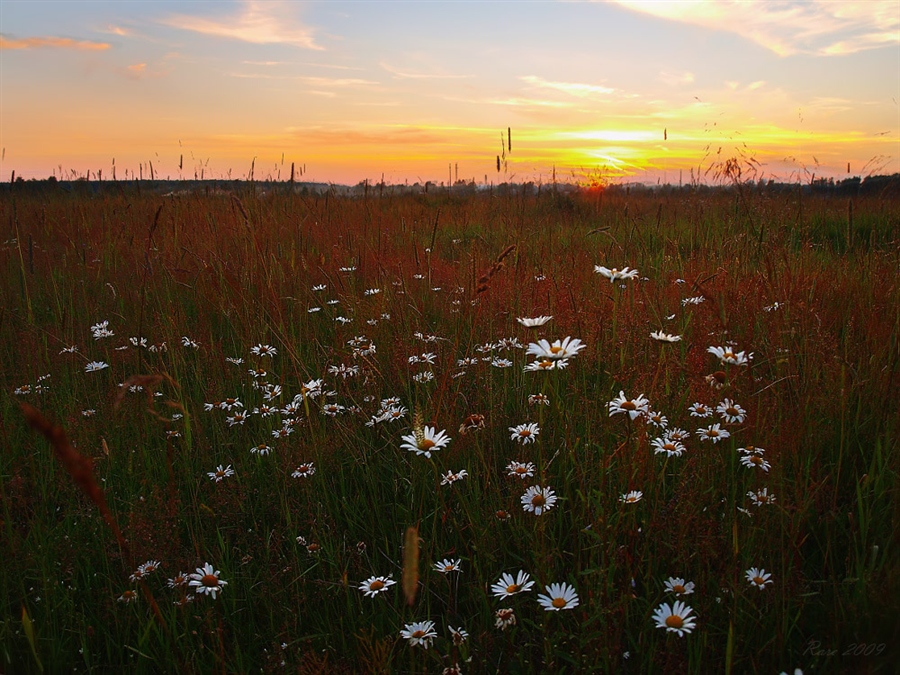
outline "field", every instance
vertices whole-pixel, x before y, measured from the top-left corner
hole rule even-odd
[[[900,658],[899,458],[900,446],[900,200],[884,195],[842,197],[746,185],[727,188],[524,193],[513,189],[463,196],[375,191],[356,198],[291,192],[286,185],[163,195],[124,183],[96,192],[70,186],[6,186],[0,201],[0,426],[0,518],[0,672],[163,673],[423,673],[460,672],[890,673]],[[553,317],[537,327],[517,319]]]

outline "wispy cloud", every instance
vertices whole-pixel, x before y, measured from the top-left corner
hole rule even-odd
[[[286,2],[264,2],[252,0],[245,0],[241,10],[237,15],[220,20],[188,15],[173,15],[161,21],[166,25],[203,34],[234,39],[256,44],[286,44],[313,50],[324,49],[315,42],[312,29],[302,24],[293,16],[296,5]]]
[[[23,50],[47,48],[66,49],[81,51],[102,51],[112,47],[109,43],[58,37],[31,37],[18,39],[0,35],[0,50]]]
[[[670,0],[663,2],[652,0],[612,0],[623,7],[660,18],[736,33],[749,39],[781,56],[786,56],[799,53],[829,55],[849,54],[868,49],[900,44],[900,14],[897,10],[896,0],[867,0],[863,2],[834,2],[830,0],[722,0],[715,2],[700,0]]]
[[[386,63],[382,62],[378,65],[391,74],[396,78],[401,79],[465,79],[471,77],[471,75],[457,74],[428,73],[404,71],[398,69]]]
[[[564,102],[547,100],[516,97],[511,97],[503,99],[494,99],[489,101],[490,104],[501,105],[516,107],[539,107],[562,108],[570,108],[572,104]]]
[[[573,96],[584,97],[594,95],[608,95],[614,93],[615,89],[600,85],[580,83],[549,81],[541,77],[529,75],[520,77],[521,80],[534,87],[559,91]]]
[[[690,84],[694,82],[695,78],[694,73],[685,71],[681,72],[664,71],[659,74],[659,80],[663,83],[670,86],[682,86]]]

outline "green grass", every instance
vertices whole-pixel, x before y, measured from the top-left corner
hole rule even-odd
[[[43,672],[438,672],[458,661],[466,672],[852,672],[891,672],[900,641],[893,619],[900,594],[898,544],[898,389],[900,385],[900,205],[888,199],[858,199],[849,235],[846,201],[805,197],[800,217],[793,196],[720,191],[488,197],[402,196],[362,199],[269,194],[159,196],[125,189],[92,195],[8,191],[0,203],[2,285],[0,289],[0,489],[4,564],[0,566],[0,671]],[[96,508],[25,420],[19,402],[30,403],[63,427],[79,453],[92,459],[95,477],[128,544],[121,548]],[[203,406],[233,396],[251,410],[265,403],[250,370],[263,367],[285,406],[309,380],[321,377],[334,396],[309,399],[288,438],[272,439],[288,415],[253,416],[243,425],[228,426],[225,411]],[[654,426],[607,411],[621,389],[631,399],[643,393],[670,424],[690,432],[683,457],[653,454]],[[524,349],[479,351],[479,346],[515,336],[522,344],[569,335],[587,344],[564,370],[526,374]],[[692,581],[696,629],[683,637],[657,629],[651,617],[659,604],[676,600],[663,586],[670,575]],[[722,419],[690,417],[695,400],[714,406],[729,397],[748,413],[721,443],[700,442],[695,430]],[[166,579],[210,562],[227,583],[218,597],[174,604],[192,594],[166,586]],[[399,449],[416,416],[453,438],[429,459]],[[555,581],[574,585],[580,602],[574,610],[546,613],[535,597]],[[402,591],[405,531],[412,526],[418,530],[418,581],[410,604]],[[501,574],[522,569],[537,583],[532,590],[502,601],[489,591]],[[530,485],[550,486],[560,500],[540,518],[523,511],[519,499]],[[434,620],[438,637],[427,651],[399,637],[405,623]],[[409,412],[402,420],[365,426],[382,399],[396,395]],[[706,349],[731,343],[754,356],[748,367],[722,366]],[[120,391],[119,384],[136,375],[164,375],[154,396]],[[764,447],[769,472],[742,467],[738,447]],[[638,268],[640,278],[611,285],[593,265]],[[536,443],[518,446],[506,429],[528,421],[540,424]],[[365,578],[384,575],[399,582],[372,599],[358,589]],[[534,462],[537,474],[526,482],[505,474],[510,460]],[[480,294],[477,281],[510,243],[517,245]],[[744,577],[750,567],[766,568],[774,583],[758,591]],[[162,563],[141,587],[128,578],[147,559]],[[363,334],[378,351],[355,359],[348,341]],[[431,567],[443,558],[461,559],[462,574],[443,576]],[[472,413],[484,415],[484,429],[461,434],[458,425]],[[517,624],[498,630],[494,612],[513,607]],[[94,341],[89,327],[105,319],[116,336]],[[554,316],[541,328],[525,329],[516,316]],[[775,503],[755,508],[747,494],[766,488]],[[449,626],[465,628],[470,638],[459,647],[450,640]],[[341,364],[359,366],[359,374],[345,379],[328,369]],[[684,337],[666,345],[648,338],[657,329]],[[207,477],[220,464],[236,472],[218,484]],[[464,481],[441,486],[442,475],[464,468]],[[336,418],[321,413],[324,400],[346,407]],[[309,479],[290,476],[305,461],[316,465]],[[250,354],[261,343],[278,349],[273,359]],[[435,364],[409,364],[408,356],[434,353]],[[527,396],[542,392],[552,405],[531,407]],[[264,441],[276,448],[266,457],[249,452]],[[722,390],[706,381],[715,370],[725,374]],[[620,494],[643,491],[636,504],[621,504]],[[86,374],[88,361],[105,361],[110,368]],[[130,337],[145,337],[156,350],[132,346]],[[512,360],[510,368],[493,367],[490,356]],[[133,604],[117,600],[129,589],[138,592]],[[432,370],[432,382],[412,379]]]

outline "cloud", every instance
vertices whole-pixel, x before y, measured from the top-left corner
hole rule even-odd
[[[103,42],[98,42],[87,40],[75,40],[70,38],[52,37],[33,37],[17,39],[0,35],[0,50],[24,50],[46,48],[71,49],[78,51],[102,51],[110,48],[111,44]]]
[[[579,83],[549,81],[537,76],[522,76],[521,80],[535,87],[555,90],[560,91],[573,96],[584,97],[592,95],[606,95],[614,93],[616,90],[605,86]]]
[[[694,73],[686,71],[679,72],[664,71],[660,73],[659,78],[661,82],[669,86],[682,86],[693,83],[695,79]]]
[[[671,0],[664,2],[649,0],[612,0],[621,6],[656,17],[739,34],[780,56],[796,54],[837,55],[849,54],[864,50],[900,44],[900,15],[897,11],[896,0],[867,0],[863,2],[834,2],[830,0],[721,0],[717,2],[702,0]]]
[[[230,38],[256,44],[287,44],[313,50],[320,50],[324,48],[315,43],[312,29],[299,23],[292,15],[293,5],[285,2],[264,2],[252,0],[245,0],[239,14],[224,20],[218,20],[186,15],[174,15],[164,19],[162,23],[176,28],[214,36]]]
[[[392,74],[395,78],[402,79],[465,79],[471,77],[470,75],[452,74],[417,73],[406,71],[401,71],[383,62],[378,64],[385,70]]]

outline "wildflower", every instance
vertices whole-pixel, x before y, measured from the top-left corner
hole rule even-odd
[[[506,359],[498,358],[494,358],[491,362],[491,366],[499,368],[507,368],[513,365],[512,361]]]
[[[399,407],[391,407],[383,411],[381,415],[383,421],[387,421],[392,422],[401,419],[406,416],[408,411],[407,408],[401,406]]]
[[[552,489],[546,488],[537,485],[528,488],[522,496],[520,500],[525,511],[533,513],[538,517],[555,505],[558,499]]]
[[[325,290],[328,287],[324,284],[320,284],[320,285],[313,286],[312,289],[315,292],[317,292]]]
[[[327,415],[333,417],[334,417],[345,412],[346,411],[346,407],[338,404],[328,403],[322,406],[321,410],[321,414]]]
[[[684,579],[670,577],[665,583],[666,590],[673,593],[677,596],[692,594],[694,591],[695,586],[694,582],[689,582],[685,583]]]
[[[199,349],[199,344],[187,336],[182,336],[181,340],[183,347],[188,348],[192,348],[196,350]]]
[[[313,399],[321,395],[323,391],[323,385],[324,383],[322,379],[313,379],[301,386],[300,394],[294,397],[294,403],[302,403],[304,398]]]
[[[390,576],[386,577],[380,576],[372,576],[360,585],[359,590],[363,592],[366,597],[374,597],[379,593],[387,591],[390,586],[396,583]]]
[[[568,365],[568,359],[553,360],[546,358],[540,358],[528,364],[523,368],[524,372],[536,372],[553,370],[555,369],[560,370],[566,368]]]
[[[413,434],[402,436],[403,443],[400,448],[430,458],[431,452],[439,450],[448,445],[451,439],[446,435],[445,429],[436,434],[434,427],[426,426],[421,431],[416,429]]]
[[[691,305],[698,305],[706,301],[703,296],[697,296],[695,297],[686,298],[682,299],[682,306]]]
[[[240,358],[226,357],[226,361],[235,365],[238,366],[242,365],[244,361],[243,358]]]
[[[452,572],[461,572],[460,563],[461,565],[461,559],[452,560],[448,559],[443,560],[434,564],[433,567],[435,571],[445,574]]]
[[[59,354],[70,353],[76,353],[78,350],[77,344],[72,346],[63,348],[59,353]]]
[[[345,380],[349,377],[354,377],[358,375],[360,370],[359,366],[354,365],[348,366],[344,364],[340,364],[339,366],[329,366],[328,370],[330,374],[339,375]]]
[[[626,504],[631,504],[636,503],[642,499],[643,495],[642,491],[631,491],[627,493],[620,496],[619,501]]]
[[[746,468],[758,468],[766,472],[772,467],[762,456],[765,451],[761,448],[756,448],[750,446],[747,448],[741,448],[737,450],[742,453],[741,462]]]
[[[638,271],[635,269],[633,270],[628,267],[626,267],[621,270],[617,268],[612,268],[612,269],[602,266],[595,265],[594,272],[600,274],[608,279],[612,283],[620,279],[624,280],[633,279],[638,276]]]
[[[230,411],[234,408],[244,408],[243,404],[236,398],[227,398],[218,404],[219,409]]]
[[[379,288],[371,288],[373,289],[368,289],[364,291],[364,295],[367,296],[372,296],[380,293],[383,291]]]
[[[237,411],[234,415],[226,417],[226,421],[230,427],[237,425],[244,425],[245,421],[253,414],[249,411]]]
[[[97,410],[93,409],[86,409],[81,411],[81,413],[83,417],[91,417],[95,415]]]
[[[717,347],[711,346],[706,350],[717,357],[722,363],[743,366],[749,365],[749,360],[753,358],[753,353],[747,354],[744,351],[735,353],[730,347]]]
[[[554,316],[537,316],[539,317],[527,318],[521,317],[517,318],[517,322],[523,326],[529,328],[539,327],[544,325],[550,321]]]
[[[569,335],[565,339],[556,341],[551,345],[546,339],[542,339],[535,343],[529,343],[526,354],[535,356],[539,359],[547,359],[553,361],[563,360],[576,356],[586,345],[582,344],[580,339],[572,339]]]
[[[668,334],[661,331],[649,333],[652,339],[662,342],[673,343],[683,340],[680,335]]]
[[[135,601],[138,597],[136,592],[131,590],[125,590],[122,594],[117,600],[125,604],[129,604]]]
[[[727,423],[743,423],[746,418],[746,411],[740,406],[732,402],[730,399],[726,398],[717,406],[716,410]]]
[[[501,509],[496,511],[494,515],[498,520],[503,521],[509,520],[511,518],[511,514],[505,510]]]
[[[509,476],[516,477],[523,479],[533,476],[535,471],[535,465],[530,462],[524,463],[513,461],[508,464],[506,468]]]
[[[505,608],[500,608],[495,613],[495,626],[504,631],[507,627],[516,625],[516,618],[513,609]]]
[[[455,482],[462,480],[468,476],[467,470],[463,469],[456,473],[449,471],[443,475],[443,479],[440,485],[449,485]]]
[[[666,629],[667,632],[676,632],[681,638],[686,633],[690,633],[696,627],[695,620],[696,616],[690,616],[693,610],[684,603],[680,601],[676,601],[671,607],[668,603],[663,603],[656,609],[652,618],[656,621],[656,627]]]
[[[222,591],[224,586],[229,583],[219,578],[220,570],[214,570],[212,565],[207,562],[203,567],[197,567],[195,573],[189,574],[189,586],[195,589],[195,594],[209,594],[215,601],[217,593]]]
[[[218,465],[215,471],[206,473],[210,479],[218,483],[222,481],[224,478],[229,477],[234,475],[234,471],[230,464],[225,468],[223,468],[222,465]]]
[[[476,358],[468,357],[457,360],[457,367],[468,367],[473,366],[478,364],[478,360]]]
[[[340,266],[339,271],[347,273],[356,271],[357,267],[355,266],[347,266],[345,267],[341,267]]]
[[[260,344],[251,348],[251,353],[258,356],[263,356],[271,358],[277,354],[277,350],[274,346]]]
[[[458,647],[459,646],[468,639],[468,633],[462,628],[458,628],[448,627],[453,644]]]
[[[415,646],[420,645],[425,649],[429,648],[433,639],[436,635],[433,621],[425,621],[406,624],[404,628],[400,633],[401,636],[409,641],[409,646]]]
[[[618,397],[607,404],[609,409],[609,416],[622,413],[627,413],[632,420],[645,413],[649,410],[649,401],[641,394],[635,399],[631,400],[626,398],[623,391],[620,391]]]
[[[114,332],[108,329],[109,321],[104,321],[94,325],[90,329],[95,340],[114,336]]]
[[[765,505],[774,503],[776,499],[774,495],[769,495],[767,487],[754,493],[751,491],[746,494],[753,500],[755,506],[759,507]]]
[[[313,462],[309,462],[307,463],[301,464],[292,472],[291,476],[296,479],[303,478],[307,478],[315,474],[316,470]]]
[[[695,417],[704,418],[711,416],[713,412],[711,408],[705,404],[699,402],[695,402],[689,408],[691,415]]]
[[[500,579],[492,585],[491,590],[496,597],[507,598],[519,593],[530,591],[534,584],[530,579],[530,575],[520,569],[515,579],[508,573],[503,573]]]
[[[709,440],[717,444],[719,441],[729,437],[731,434],[726,430],[720,428],[720,424],[718,423],[711,425],[707,428],[701,428],[696,431],[701,440]]]
[[[271,432],[272,437],[276,439],[282,439],[286,438],[293,433],[294,429],[290,426],[284,426],[280,429],[276,429]]]
[[[644,416],[647,422],[657,427],[664,429],[668,426],[668,421],[665,416],[658,412],[652,411],[648,411]]]
[[[509,431],[511,432],[511,440],[517,441],[521,444],[525,444],[532,443],[536,440],[536,436],[540,433],[540,430],[536,423],[526,423],[518,425],[515,427],[509,427]]]
[[[100,361],[93,361],[86,364],[84,372],[89,373],[94,372],[108,368],[110,364]]]
[[[528,395],[528,404],[532,406],[540,404],[550,406],[550,398],[542,393]]]
[[[551,584],[545,587],[547,594],[539,594],[537,598],[538,602],[543,606],[546,611],[559,611],[563,609],[571,609],[579,605],[579,599],[574,587],[565,583]]]
[[[761,591],[765,588],[766,584],[772,584],[774,583],[771,578],[771,573],[767,573],[764,569],[758,569],[754,567],[747,570],[745,574],[748,581],[755,586]]]
[[[655,454],[660,454],[665,453],[669,457],[675,456],[679,457],[686,451],[686,447],[681,442],[665,438],[665,437],[655,438],[651,443]]]
[[[689,432],[679,428],[673,428],[665,431],[664,435],[664,439],[683,443],[690,438]]]
[[[726,385],[727,375],[724,371],[719,370],[705,376],[705,380],[710,387],[717,390],[721,389]]]
[[[189,579],[188,574],[180,571],[175,576],[167,580],[167,586],[172,589],[182,587],[188,585]]]

